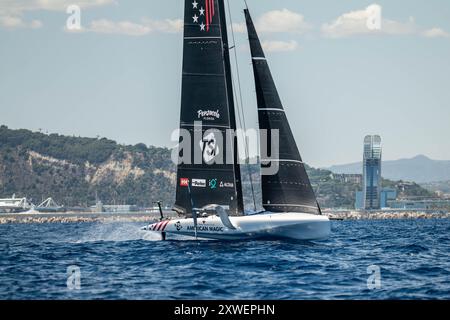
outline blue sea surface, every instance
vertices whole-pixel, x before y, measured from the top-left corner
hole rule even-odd
[[[162,242],[158,235],[139,230],[142,224],[128,223],[25,224],[0,225],[0,299],[288,299],[450,299],[450,220],[385,220],[381,221],[333,221],[331,237],[327,240],[312,242],[282,241],[199,241],[177,238]],[[73,289],[73,280],[67,285],[69,266],[79,267],[80,289]],[[380,283],[373,281],[378,267]]]

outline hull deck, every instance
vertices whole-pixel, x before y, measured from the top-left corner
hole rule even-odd
[[[267,213],[263,214],[239,217],[230,217],[231,222],[236,229],[227,228],[218,216],[211,216],[204,218],[198,218],[197,231],[197,237],[200,238],[224,240],[236,240],[265,238],[308,240],[315,240],[327,238],[331,231],[330,222],[328,217],[301,213]],[[193,219],[180,219],[168,220],[153,224],[143,228],[149,231],[195,237],[196,232]]]

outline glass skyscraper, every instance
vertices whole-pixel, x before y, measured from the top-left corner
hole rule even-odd
[[[381,137],[377,135],[367,135],[364,140],[363,169],[363,207],[368,210],[380,209],[381,175],[381,160],[382,156]]]

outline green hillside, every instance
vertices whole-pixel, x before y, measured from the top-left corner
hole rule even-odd
[[[59,203],[69,206],[86,206],[95,204],[96,195],[106,204],[135,204],[141,206],[151,206],[153,201],[162,200],[169,205],[173,204],[176,178],[176,168],[172,162],[169,149],[154,147],[141,144],[130,146],[121,145],[105,138],[100,139],[64,136],[56,134],[49,135],[25,130],[12,130],[4,126],[0,126],[0,197],[8,197],[14,194],[31,198],[35,204],[50,196]],[[307,170],[321,207],[343,207],[352,208],[354,204],[354,193],[361,188],[358,184],[346,183],[335,180],[331,172],[308,167]],[[409,196],[429,196],[430,192],[415,184],[406,190],[401,190],[398,183],[386,180],[384,185],[398,187],[399,193]],[[243,176],[247,201],[251,189],[245,182],[249,180]],[[258,169],[252,168],[254,181],[258,181]],[[257,199],[261,199],[260,190],[256,184]],[[248,170],[242,170],[243,175],[248,174]]]

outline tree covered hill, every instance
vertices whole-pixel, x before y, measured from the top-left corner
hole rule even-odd
[[[50,196],[59,203],[68,206],[89,206],[95,203],[96,196],[106,204],[134,204],[145,207],[151,206],[153,201],[162,200],[168,205],[172,205],[175,197],[176,168],[171,159],[171,152],[168,148],[148,147],[142,143],[132,146],[121,145],[112,140],[91,138],[72,137],[55,134],[46,134],[24,130],[12,130],[4,126],[0,126],[0,197],[8,197],[14,194],[31,198],[35,204]],[[307,167],[307,170],[320,204],[324,207],[343,207],[352,208],[354,204],[354,194],[361,186],[336,180],[330,171]],[[429,195],[431,194],[415,184],[405,192],[409,195]],[[257,167],[251,169],[254,181],[259,182]],[[255,185],[257,199],[261,198],[260,189]],[[386,181],[387,185],[397,187],[395,182]],[[249,194],[248,185],[244,193]],[[244,176],[249,170],[242,170]],[[244,183],[247,177],[243,177]]]
[[[167,202],[173,202],[173,187],[175,183],[175,167],[170,158],[170,150],[165,148],[149,147],[143,144],[132,146],[120,145],[113,141],[106,139],[71,137],[54,134],[47,135],[26,130],[12,130],[4,126],[0,126],[0,196],[10,196],[14,193],[19,196],[27,196],[37,203],[43,198],[51,196],[57,201],[68,206],[84,206],[94,204],[96,195],[105,203],[114,203],[118,204],[129,203],[145,206],[150,205],[152,201],[163,199]]]

